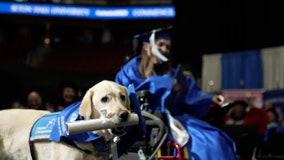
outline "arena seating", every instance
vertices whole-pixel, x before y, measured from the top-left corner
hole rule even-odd
[[[72,45],[68,44],[53,47],[50,53],[46,56],[44,61],[38,66],[39,68],[57,71],[69,71],[88,72],[117,71],[121,67],[124,62],[124,58],[128,55],[132,54],[131,47],[115,45],[116,44],[108,44],[96,46],[92,46],[89,44],[76,44]]]

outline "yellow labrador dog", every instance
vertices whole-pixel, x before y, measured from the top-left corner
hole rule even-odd
[[[47,140],[45,141],[34,141],[31,148],[29,138],[31,130],[35,122],[40,118],[50,113],[51,112],[29,109],[8,109],[0,111],[0,159],[9,160],[64,160],[93,160],[102,159],[104,160],[109,159],[109,152],[98,152],[92,143],[88,142],[79,143],[75,141],[73,145],[62,141],[56,142]],[[127,121],[130,114],[130,99],[129,99],[126,87],[119,85],[112,81],[104,80],[91,87],[85,94],[79,107],[79,114],[86,119],[96,119],[104,116],[109,119],[114,123],[118,124]],[[107,141],[117,135],[122,133],[121,127],[116,129],[113,129],[94,131],[94,133],[100,135]]]

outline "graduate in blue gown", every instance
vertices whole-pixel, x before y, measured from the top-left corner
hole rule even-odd
[[[156,110],[163,110],[167,109],[173,117],[181,123],[188,133],[190,137],[185,146],[188,150],[189,158],[191,160],[236,160],[237,158],[235,142],[221,130],[200,119],[199,118],[205,115],[209,109],[210,104],[214,103],[220,106],[224,103],[224,97],[221,95],[208,94],[202,91],[191,77],[183,75],[181,70],[179,67],[175,68],[172,67],[170,48],[171,48],[171,39],[170,32],[171,28],[164,29],[157,29],[150,32],[134,36],[137,51],[136,56],[132,58],[122,66],[120,71],[116,74],[115,81],[120,84],[126,86],[133,84],[136,90],[148,90],[153,96],[154,100],[151,105],[150,112]]]

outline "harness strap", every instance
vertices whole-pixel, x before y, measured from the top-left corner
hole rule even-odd
[[[86,150],[79,147],[78,147],[74,141],[65,137],[63,137],[62,136],[61,141],[66,143],[78,149],[79,150],[80,150],[86,153],[87,154],[91,154],[92,152],[93,151]]]
[[[65,137],[63,137],[62,136],[61,141],[66,143],[86,153],[87,154],[93,153],[91,151],[82,149],[83,148],[80,148],[76,145],[74,141]],[[36,160],[35,152],[34,147],[34,141],[30,139],[29,140],[29,144],[30,152],[32,160]],[[35,123],[33,124],[35,125],[41,118],[37,119]],[[30,132],[30,138],[32,135],[32,128]],[[51,141],[47,139],[46,139],[43,141]]]
[[[104,142],[103,139],[104,138],[100,138],[94,141],[92,141],[93,145],[96,149],[97,151],[102,152],[107,152],[108,150],[108,142]],[[92,152],[92,151],[84,149],[81,148],[77,146],[75,142],[73,140],[69,139],[66,137],[62,137],[60,141],[61,142],[63,142],[81,151],[86,153],[87,154],[91,154]],[[30,152],[31,154],[32,160],[36,160],[35,155],[34,145],[34,141],[30,140],[29,141]],[[42,140],[45,141],[51,141],[47,139],[44,139],[46,140]],[[40,139],[39,141],[41,141]]]
[[[30,138],[32,134],[32,129],[30,131],[29,138],[29,146],[32,160],[35,160],[36,159],[35,156],[34,148],[33,141],[30,140]],[[42,118],[38,118],[35,122],[34,125],[31,127],[34,128],[32,127]]]
[[[34,146],[33,148],[34,144],[33,146],[33,141],[31,141],[29,140],[30,153],[31,153],[32,160],[36,160],[35,159]]]

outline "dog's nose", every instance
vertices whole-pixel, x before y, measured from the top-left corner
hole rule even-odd
[[[123,120],[124,122],[128,120],[129,114],[127,111],[122,111],[124,112],[120,112],[119,116],[122,122]]]

